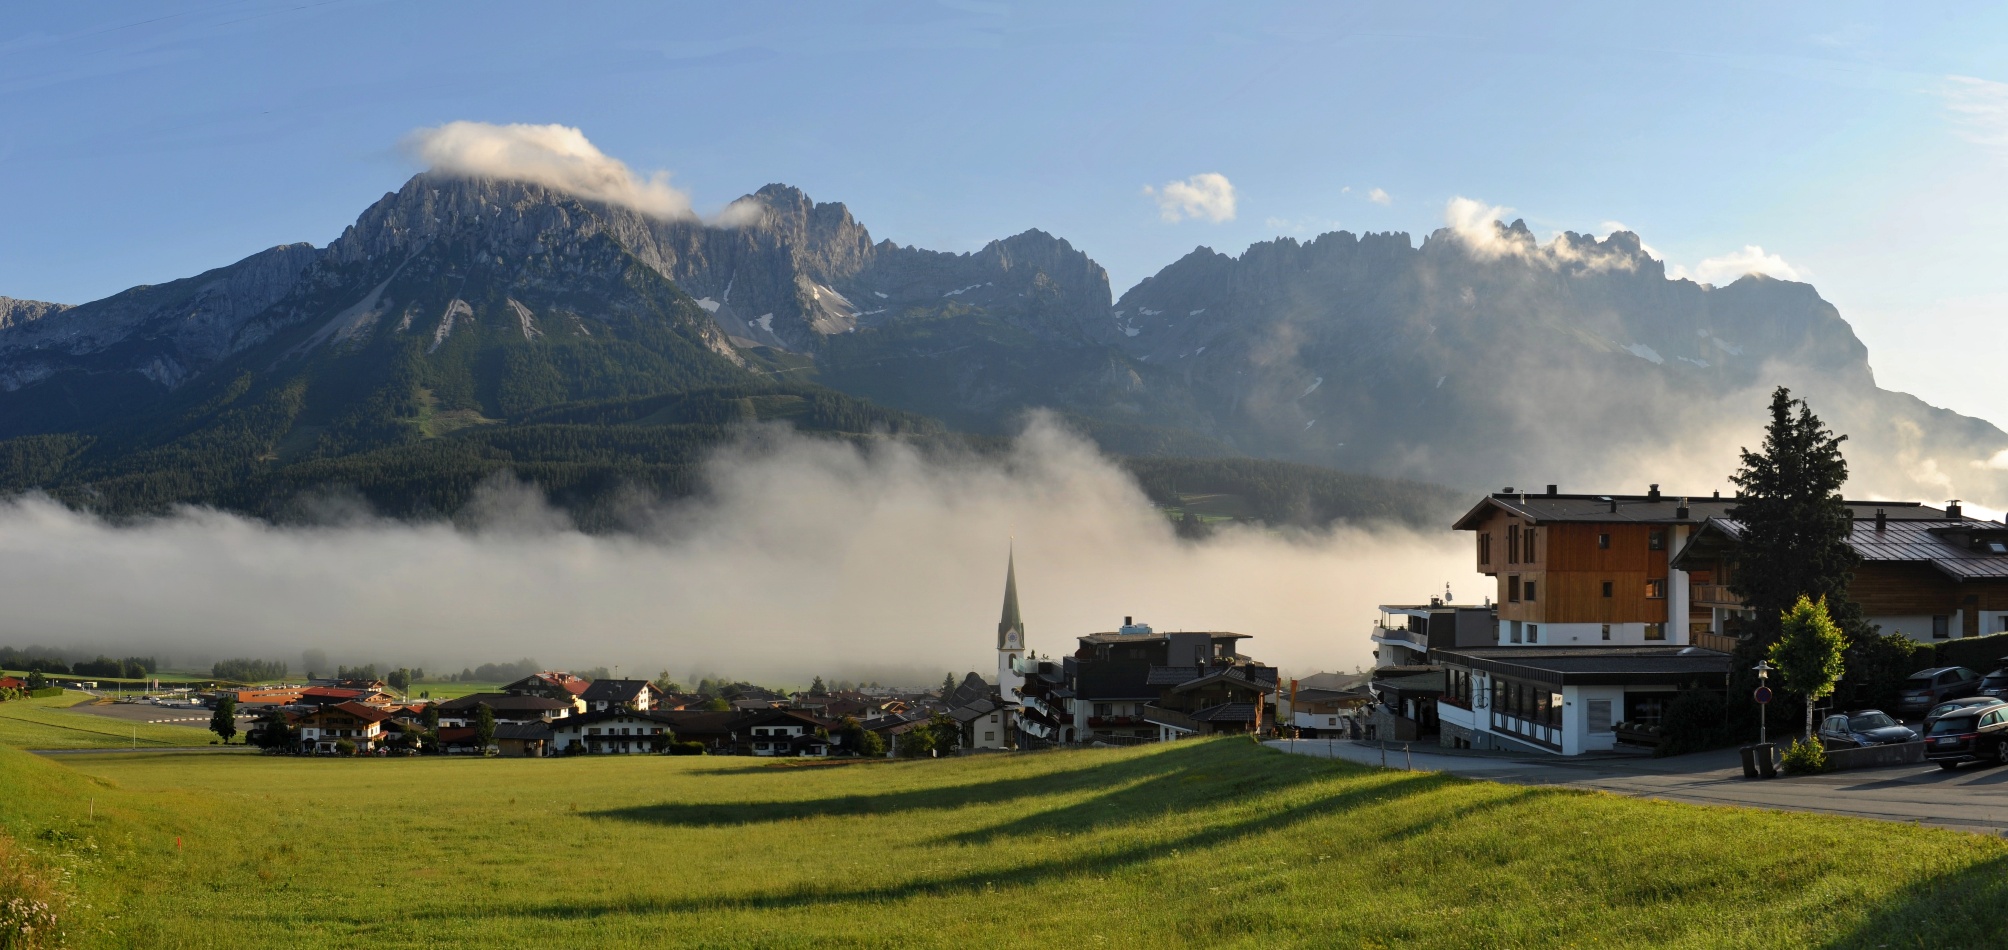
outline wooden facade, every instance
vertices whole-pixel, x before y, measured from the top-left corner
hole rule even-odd
[[[1476,530],[1477,571],[1495,577],[1499,619],[1546,623],[1667,623],[1668,553],[1672,538],[1672,526],[1629,523],[1570,522],[1539,524],[1496,508]],[[1527,584],[1533,583],[1533,599],[1527,598]]]

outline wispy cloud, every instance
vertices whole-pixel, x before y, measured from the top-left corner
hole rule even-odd
[[[1998,148],[2008,147],[2008,84],[1972,77],[1955,75],[1946,77],[1937,90],[1955,127],[1963,137],[1980,144]]]
[[[1391,195],[1382,188],[1376,187],[1368,191],[1367,200],[1373,203],[1384,206],[1388,206],[1393,203],[1393,199]]]
[[[1172,181],[1159,188],[1145,186],[1142,192],[1156,201],[1163,221],[1174,223],[1187,219],[1203,219],[1216,223],[1232,220],[1236,214],[1236,198],[1234,186],[1223,174],[1209,172],[1195,175],[1181,181]]]
[[[578,128],[560,125],[498,124],[457,121],[412,131],[403,142],[406,151],[434,171],[451,174],[531,182],[584,198],[619,205],[659,218],[685,218],[694,216],[688,195],[670,185],[668,172],[659,171],[643,176],[596,148]],[[727,214],[743,224],[747,212],[728,209]]]
[[[1804,276],[1804,272],[1785,261],[1780,255],[1765,251],[1760,245],[1746,245],[1742,249],[1702,260],[1693,270],[1693,279],[1712,284],[1725,284],[1749,275],[1758,274],[1784,280],[1799,280]],[[1687,276],[1683,273],[1674,276]]]

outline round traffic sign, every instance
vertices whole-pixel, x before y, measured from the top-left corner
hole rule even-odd
[[[1753,697],[1756,703],[1761,704],[1766,704],[1771,701],[1772,695],[1771,691],[1768,687],[1760,686],[1754,692]]]

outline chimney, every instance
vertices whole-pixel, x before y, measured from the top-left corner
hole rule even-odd
[[[1712,497],[1716,499],[1720,499],[1721,495],[1720,491],[1716,489],[1713,493]]]
[[[1126,627],[1133,626],[1133,616],[1125,616],[1123,624]]]
[[[1660,500],[1660,486],[1656,483],[1649,486],[1648,500],[1652,501],[1656,501]]]
[[[1506,486],[1503,490],[1502,494],[1511,496],[1517,492],[1514,486]]]
[[[1609,499],[1609,511],[1613,514],[1617,513],[1618,509],[1618,502],[1614,496]]]
[[[1946,517],[1951,520],[1963,520],[1963,514],[1960,502],[1957,498],[1949,501],[1946,511]]]
[[[1546,494],[1551,497],[1558,495],[1558,485],[1554,484],[1548,484],[1546,487]]]
[[[1683,497],[1680,501],[1676,511],[1676,518],[1680,520],[1687,520],[1690,516],[1690,509],[1688,503],[1688,499]]]
[[[1887,513],[1885,509],[1878,507],[1875,513],[1875,530],[1880,533],[1886,530],[1887,526]]]

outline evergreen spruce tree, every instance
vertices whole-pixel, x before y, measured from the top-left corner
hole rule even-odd
[[[826,697],[828,694],[828,690],[820,676],[815,676],[808,692],[811,697]]]
[[[1743,526],[1728,586],[1756,616],[1744,627],[1748,657],[1739,656],[1739,665],[1747,667],[1766,654],[1782,633],[1782,620],[1802,598],[1826,602],[1828,615],[1849,637],[1868,633],[1860,607],[1848,598],[1847,589],[1860,558],[1849,545],[1853,519],[1840,494],[1849,470],[1839,448],[1846,436],[1833,434],[1802,400],[1792,398],[1788,388],[1778,387],[1770,405],[1771,419],[1761,451],[1742,450],[1740,470],[1730,479],[1739,489],[1738,505],[1729,514]]]
[[[945,701],[955,690],[957,683],[952,672],[945,675],[941,690],[941,698]]]

